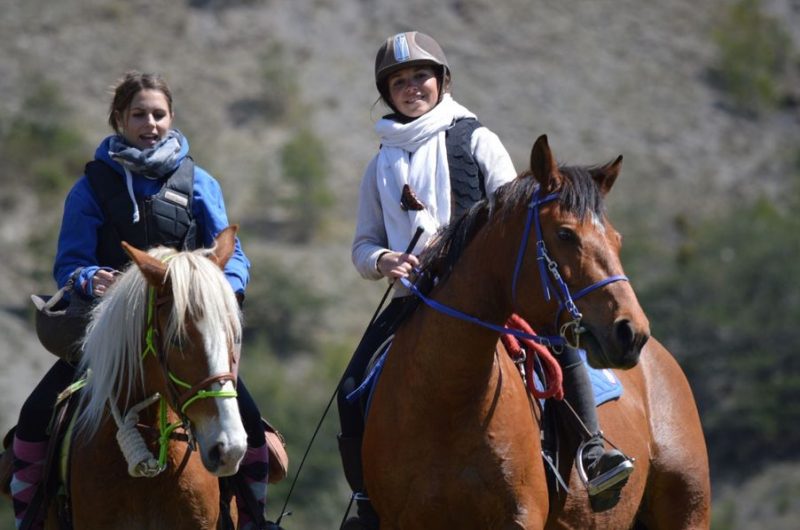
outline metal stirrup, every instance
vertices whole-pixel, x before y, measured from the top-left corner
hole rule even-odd
[[[576,456],[576,468],[580,479],[586,488],[589,496],[593,496],[609,489],[629,477],[633,473],[635,459],[627,456],[621,453],[625,459],[619,464],[613,468],[604,472],[589,481],[583,462],[583,451],[588,442],[592,440],[593,437],[584,441],[579,445]]]

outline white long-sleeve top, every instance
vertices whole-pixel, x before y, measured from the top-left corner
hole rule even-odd
[[[369,163],[362,178],[356,227],[352,247],[352,262],[364,279],[377,280],[383,277],[377,268],[377,260],[382,253],[388,250],[404,252],[406,248],[389,248],[387,232],[386,220],[394,217],[384,215],[383,208],[396,208],[401,211],[400,198],[388,204],[382,204],[377,178],[377,154]],[[482,126],[473,131],[471,138],[471,153],[483,174],[487,196],[491,197],[500,186],[514,179],[517,175],[510,156],[496,134]],[[425,234],[421,237],[421,243],[416,248],[422,248],[425,242],[435,234]]]

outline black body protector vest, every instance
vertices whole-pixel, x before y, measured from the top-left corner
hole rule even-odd
[[[158,193],[152,196],[137,200],[140,216],[139,223],[133,223],[133,208],[124,177],[103,162],[97,161],[89,162],[86,167],[86,175],[105,217],[105,221],[98,234],[97,258],[100,265],[121,269],[131,260],[121,247],[122,240],[140,249],[148,249],[161,245],[182,250],[192,250],[202,245],[192,210],[194,175],[194,163],[188,156],[166,181]]]
[[[446,145],[451,187],[451,219],[456,219],[477,202],[486,197],[485,178],[471,151],[471,137],[475,129],[482,125],[475,118],[466,118],[457,121],[451,128],[446,131]]]

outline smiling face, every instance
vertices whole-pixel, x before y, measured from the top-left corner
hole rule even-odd
[[[434,67],[428,66],[412,66],[399,70],[388,77],[387,82],[389,95],[394,108],[400,113],[411,118],[417,118],[432,110],[439,102],[439,84]]]
[[[162,91],[155,89],[143,89],[136,93],[127,109],[121,113],[117,113],[116,117],[119,131],[128,143],[132,146],[142,150],[150,148],[163,138],[172,126],[173,114],[167,97]]]

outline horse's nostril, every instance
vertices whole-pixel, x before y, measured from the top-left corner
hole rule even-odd
[[[615,322],[615,329],[616,337],[620,345],[625,349],[627,349],[633,345],[635,334],[630,321],[626,319]]]
[[[220,464],[221,460],[222,454],[221,444],[216,444],[209,452],[208,454],[210,461],[215,467]]]

